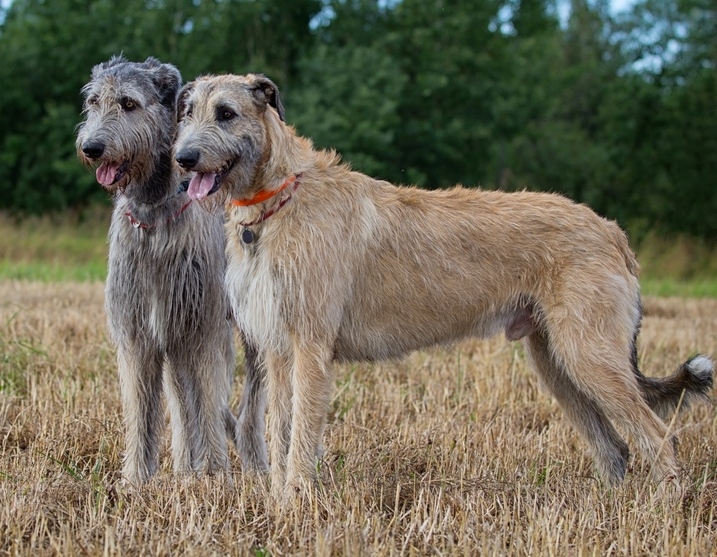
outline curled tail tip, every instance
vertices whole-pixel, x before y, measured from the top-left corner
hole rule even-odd
[[[691,374],[703,379],[712,379],[714,372],[714,365],[712,361],[709,357],[699,354],[686,361],[686,365]]]
[[[710,358],[704,355],[698,354],[687,361],[684,365],[686,370],[696,383],[696,387],[701,391],[705,391],[711,387],[713,383],[714,369],[714,364]]]

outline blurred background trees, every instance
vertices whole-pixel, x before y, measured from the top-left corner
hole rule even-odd
[[[80,91],[93,65],[119,53],[137,62],[151,55],[178,65],[186,81],[204,73],[263,72],[278,83],[287,109],[287,120],[321,147],[335,147],[353,167],[376,177],[433,188],[460,184],[490,188],[559,191],[618,221],[638,237],[650,231],[689,234],[710,241],[717,240],[717,52],[717,4],[712,0],[638,0],[617,13],[606,0],[123,0],[13,0],[2,4],[0,31],[0,209],[14,213],[38,213],[78,208],[106,198],[91,174],[75,160],[74,129],[80,118]]]

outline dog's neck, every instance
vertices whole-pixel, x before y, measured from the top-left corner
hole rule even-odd
[[[311,141],[296,134],[294,128],[287,125],[279,119],[278,115],[272,110],[267,110],[265,117],[266,126],[272,128],[267,132],[267,137],[281,137],[282,150],[276,149],[271,145],[266,145],[262,158],[257,167],[255,175],[252,181],[251,196],[256,196],[265,191],[274,191],[280,189],[290,175],[300,175],[308,169],[316,166],[315,162],[316,154]]]
[[[171,150],[168,148],[161,151],[155,158],[152,165],[136,179],[131,182],[125,190],[124,195],[131,199],[134,203],[144,205],[158,205],[167,198],[169,194],[175,190],[174,183],[176,181],[173,170]]]
[[[132,224],[139,222],[142,228],[153,228],[157,223],[171,218],[176,213],[177,207],[181,207],[186,200],[186,196],[181,195],[186,188],[182,188],[179,174],[174,167],[172,162],[171,149],[168,148],[159,153],[150,169],[146,173],[142,173],[141,178],[132,181],[125,190],[123,195],[127,199],[128,217]]]

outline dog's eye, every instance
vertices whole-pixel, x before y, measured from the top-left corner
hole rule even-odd
[[[98,100],[97,96],[93,95],[91,96],[89,96],[86,100],[86,104],[89,106],[93,106],[97,104],[98,104]]]
[[[221,107],[217,110],[218,114],[218,118],[223,121],[229,121],[235,118],[238,115],[234,111],[225,107]]]
[[[134,110],[137,106],[135,102],[131,99],[125,97],[121,99],[120,104],[124,111],[130,111]]]

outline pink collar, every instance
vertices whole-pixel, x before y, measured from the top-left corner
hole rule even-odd
[[[134,217],[130,211],[125,212],[125,214],[128,218],[131,224],[135,228],[146,229],[150,229],[158,227],[158,223],[152,224],[143,223]],[[191,198],[187,203],[182,206],[175,214],[168,218],[166,222],[170,222],[178,218],[189,206],[192,202]]]

